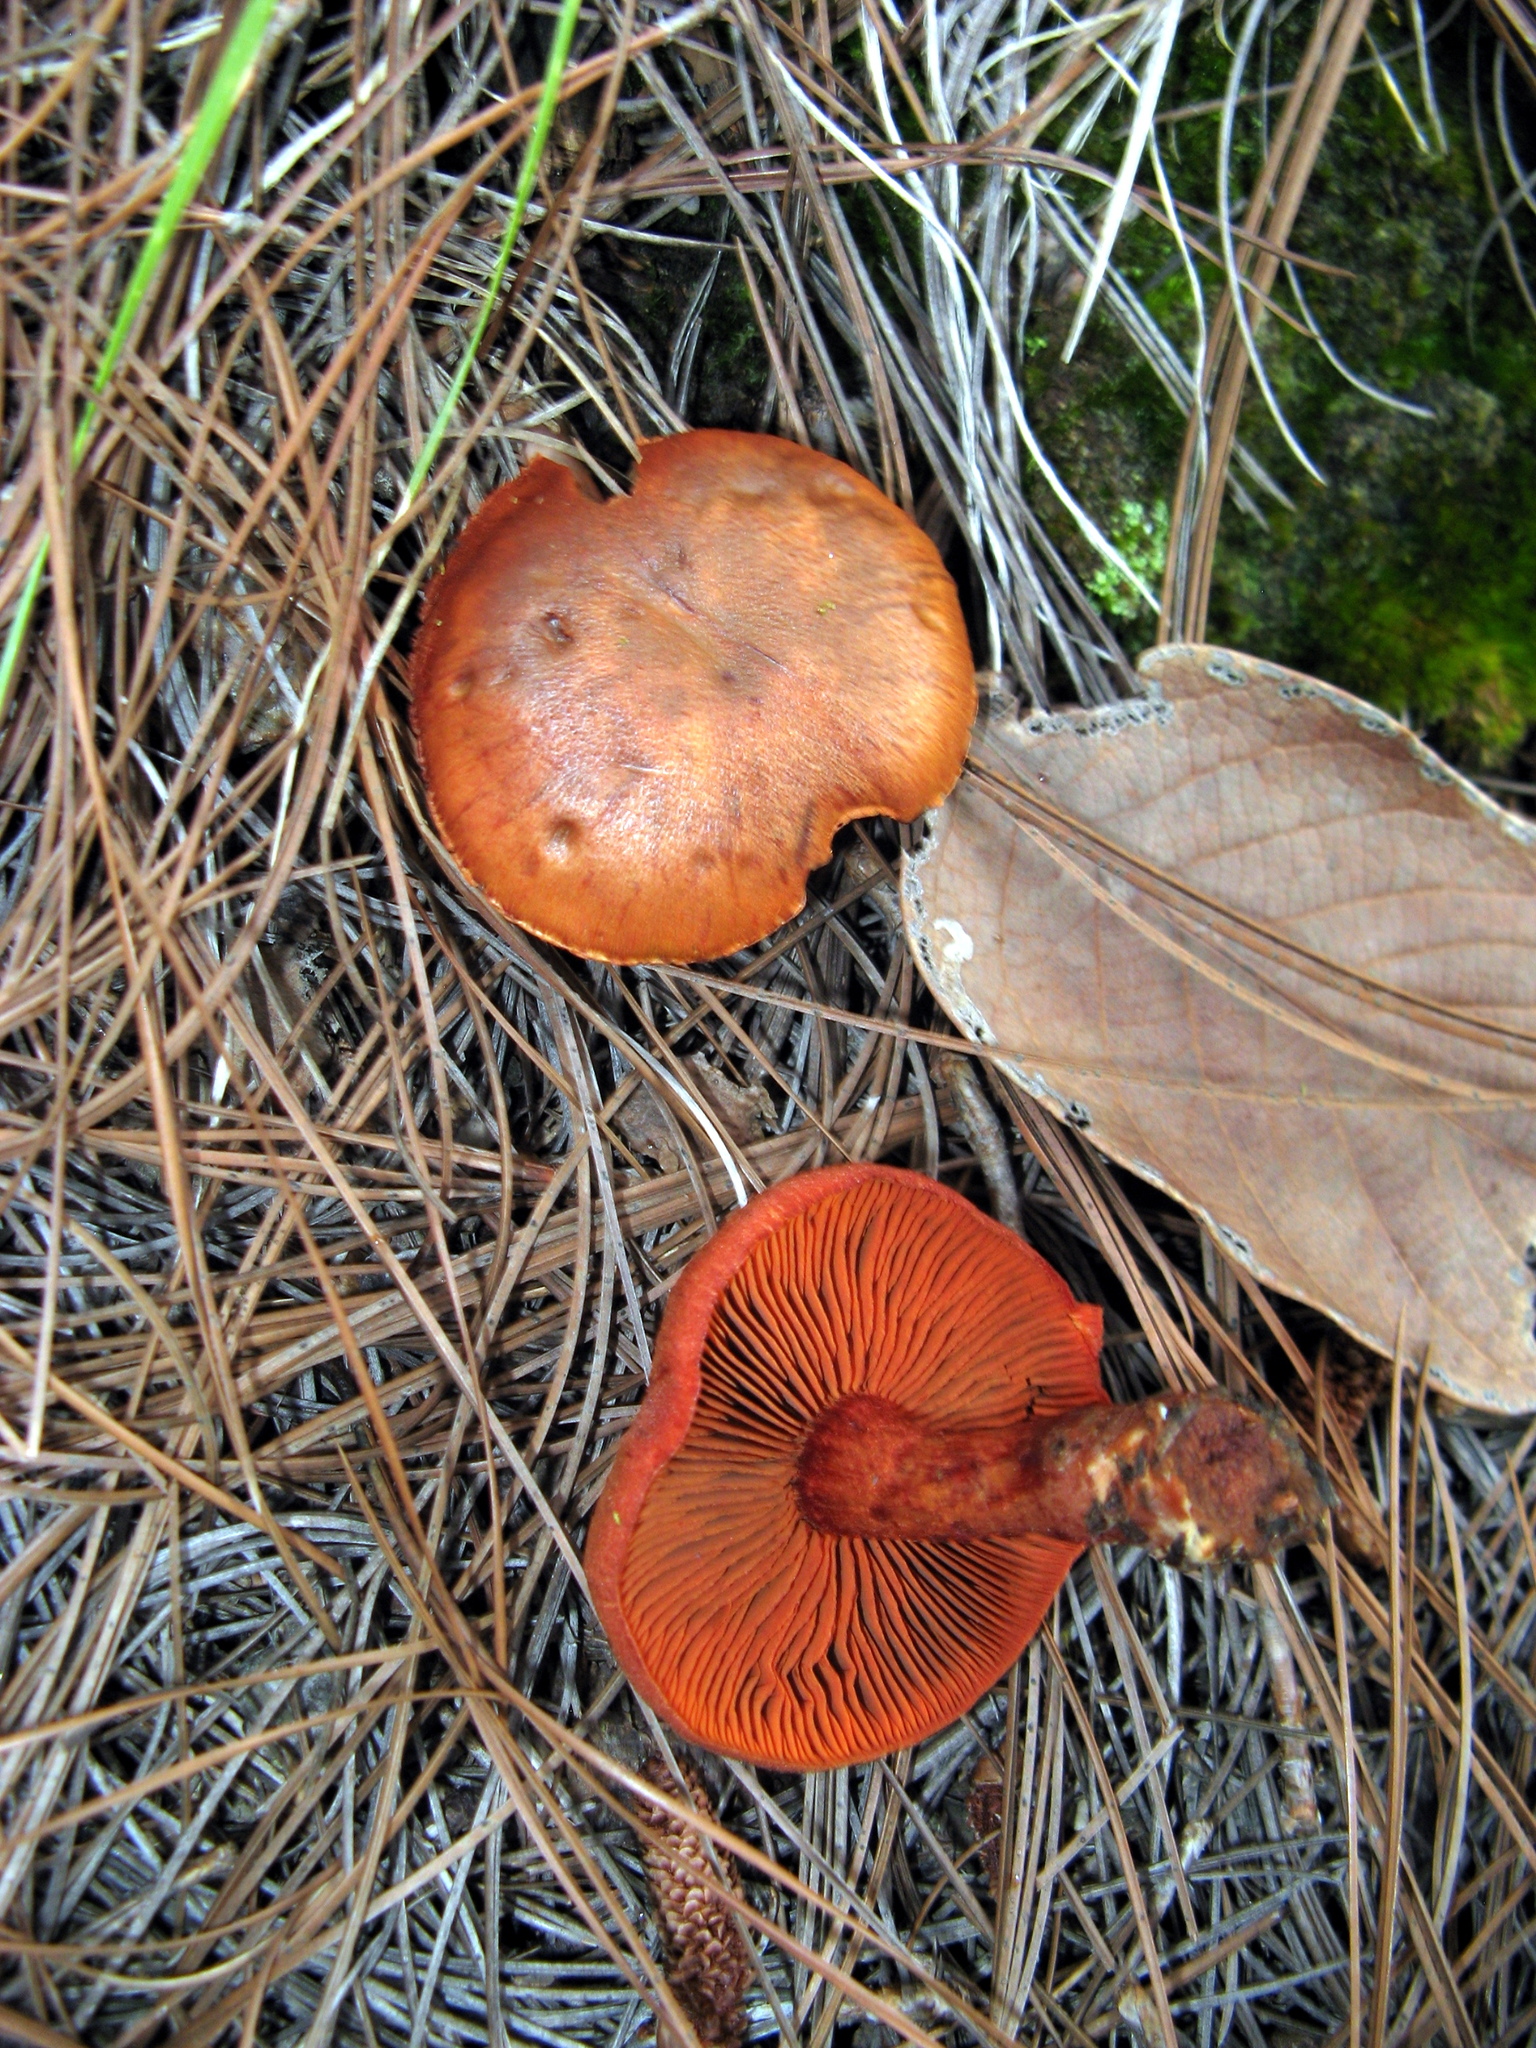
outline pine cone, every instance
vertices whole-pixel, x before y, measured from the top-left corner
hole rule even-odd
[[[1346,1343],[1336,1356],[1327,1351],[1319,1360],[1327,1399],[1338,1417],[1344,1436],[1351,1441],[1355,1438],[1372,1408],[1391,1383],[1391,1362],[1380,1355]]]
[[[658,1806],[637,1804],[637,1817],[656,1839],[643,1842],[643,1860],[661,1938],[667,1981],[704,2048],[741,2048],[747,2030],[746,1996],[755,1974],[750,1950],[727,1905],[707,1886],[724,1880],[727,1889],[741,1896],[738,1868],[729,1853],[716,1848],[717,1876],[703,1835]],[[713,1814],[703,1781],[686,1763],[679,1763],[689,1794],[701,1813]],[[675,1796],[677,1787],[668,1768],[657,1758],[644,1765],[642,1774],[660,1789]],[[658,2048],[677,2048],[675,2037],[663,2026],[658,2033]]]

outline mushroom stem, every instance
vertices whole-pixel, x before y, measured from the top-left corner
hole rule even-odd
[[[1198,1566],[1231,1559],[1267,1557],[1316,1526],[1324,1510],[1322,1487],[1297,1437],[1280,1417],[1213,1392],[1155,1396],[1125,1407],[1099,1404],[1006,1426],[936,1429],[884,1397],[847,1395],[823,1414],[806,1438],[793,1482],[803,1516],[824,1534],[892,1539],[959,1539],[1036,1534],[1077,1542],[1135,1542],[1174,1565]]]

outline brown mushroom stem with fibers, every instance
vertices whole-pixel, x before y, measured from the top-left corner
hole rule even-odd
[[[1081,1545],[1103,1540],[1139,1544],[1171,1564],[1191,1567],[1271,1554],[1315,1525],[1323,1504],[1297,1440],[1284,1425],[1219,1393],[1155,1396],[1127,1406],[1095,1405],[1067,1415],[1001,1427],[933,1430],[889,1400],[862,1394],[847,1395],[816,1421],[800,1456],[794,1484],[801,1511],[810,1526],[826,1534],[890,1540],[1042,1535]]]

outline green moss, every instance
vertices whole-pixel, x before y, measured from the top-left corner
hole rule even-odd
[[[1444,158],[1423,155],[1374,73],[1348,82],[1292,239],[1297,251],[1352,273],[1347,279],[1304,273],[1304,288],[1322,330],[1355,373],[1433,416],[1390,410],[1350,386],[1307,338],[1271,318],[1260,329],[1265,364],[1291,427],[1329,482],[1316,486],[1291,458],[1251,378],[1239,431],[1292,500],[1291,510],[1265,502],[1263,525],[1228,500],[1219,534],[1209,635],[1336,681],[1399,712],[1473,766],[1504,759],[1536,720],[1536,335],[1497,245],[1476,262],[1487,216],[1460,79],[1467,68],[1458,26],[1437,45],[1438,87],[1450,148]],[[1050,451],[1092,512],[1116,536],[1124,505],[1152,506],[1172,494],[1183,424],[1148,372],[1126,365],[1124,343],[1096,316],[1078,361],[1063,370],[1056,348],[1028,363],[1030,390]],[[1143,221],[1126,232],[1120,257],[1184,350],[1194,337],[1185,282],[1168,264],[1168,239]],[[1215,117],[1177,124],[1166,140],[1176,190],[1207,207],[1214,185]],[[1171,105],[1218,93],[1226,61],[1207,29],[1187,39]],[[1125,619],[1126,589],[1056,524],[1104,608]],[[1258,159],[1255,123],[1236,149],[1234,189],[1242,190]],[[1072,307],[1046,308],[1045,333],[1064,332]],[[1205,269],[1209,304],[1218,280]]]
[[[1445,109],[1451,149],[1443,159],[1417,152],[1377,79],[1355,81],[1330,134],[1294,240],[1301,251],[1353,270],[1355,279],[1309,281],[1308,294],[1322,329],[1357,371],[1429,410],[1430,419],[1384,407],[1346,385],[1303,339],[1269,322],[1264,352],[1287,416],[1329,481],[1326,491],[1302,477],[1291,487],[1295,509],[1274,514],[1267,535],[1229,504],[1221,528],[1211,615],[1212,633],[1329,677],[1405,716],[1474,766],[1507,758],[1536,716],[1536,337],[1497,250],[1475,278],[1472,265],[1487,213],[1475,181],[1465,111],[1453,98]],[[1277,471],[1284,464],[1277,432],[1251,393],[1242,430]]]
[[[1078,500],[1137,572],[1156,591],[1165,563],[1170,496],[1183,426],[1148,366],[1127,351],[1122,335],[1095,316],[1072,363],[1062,365],[1059,348],[1072,318],[1073,300],[1065,296],[1039,309],[1039,324],[1027,339],[1024,391],[1047,452]],[[1036,487],[1035,506],[1103,613],[1126,624],[1128,642],[1145,642],[1153,617],[1135,591],[1091,550],[1053,495]]]
[[[1213,632],[1336,680],[1438,734],[1450,749],[1482,765],[1509,755],[1536,714],[1536,463],[1529,406],[1520,399],[1442,372],[1415,387],[1435,416],[1426,421],[1373,407],[1355,394],[1297,413],[1330,479],[1330,489],[1298,488],[1296,511],[1278,514],[1267,537],[1245,532],[1229,509],[1224,519],[1212,613]]]
[[[768,372],[768,361],[747,286],[735,256],[727,256],[722,262],[706,308],[695,363],[696,381],[691,410],[692,422],[699,426],[754,427]]]
[[[603,237],[584,258],[584,267],[605,299],[620,313],[659,371],[665,372],[677,334],[695,290],[708,275],[716,252],[716,237],[730,226],[722,204],[708,201],[690,214],[680,211],[665,222],[663,235],[652,241]],[[754,427],[768,373],[768,360],[744,277],[733,253],[719,263],[704,309],[689,394],[688,415],[694,426]],[[701,242],[696,254],[685,245],[692,234]]]
[[[1117,520],[1110,526],[1109,537],[1130,568],[1155,590],[1166,565],[1169,522],[1168,501],[1159,498],[1150,508],[1133,499],[1123,499]],[[1144,607],[1139,593],[1109,564],[1103,563],[1088,577],[1087,587],[1102,611],[1112,618],[1135,619]]]

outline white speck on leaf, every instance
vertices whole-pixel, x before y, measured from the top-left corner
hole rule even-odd
[[[946,965],[956,966],[973,958],[975,949],[973,940],[964,927],[954,919],[941,917],[934,921],[934,929],[947,935],[943,951],[943,960]]]

